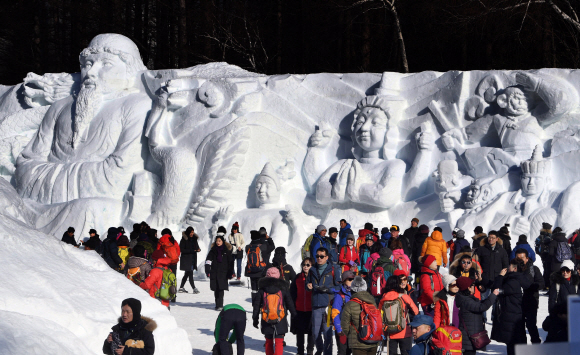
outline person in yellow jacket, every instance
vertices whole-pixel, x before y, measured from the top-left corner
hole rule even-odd
[[[438,270],[442,263],[445,268],[448,262],[447,255],[447,244],[443,238],[441,231],[437,230],[437,228],[432,232],[431,236],[426,239],[422,247],[422,250],[420,260],[421,262],[425,255],[433,255],[436,259],[438,267]]]

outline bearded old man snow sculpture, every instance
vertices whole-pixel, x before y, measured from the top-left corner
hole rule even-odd
[[[151,106],[150,99],[133,87],[137,72],[146,69],[136,46],[130,39],[118,34],[103,34],[95,37],[80,55],[81,73],[81,87],[79,92],[53,104],[44,117],[36,135],[24,150],[16,163],[15,179],[18,192],[24,198],[32,201],[32,208],[40,215],[35,226],[46,232],[57,232],[65,229],[69,225],[75,225],[83,229],[97,227],[104,223],[120,223],[123,196],[128,189],[134,173],[144,170],[141,139],[146,118]]]

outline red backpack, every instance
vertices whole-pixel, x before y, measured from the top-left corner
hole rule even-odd
[[[431,348],[435,354],[446,355],[462,355],[462,332],[458,328],[451,326],[441,326],[435,330],[432,334],[430,344]]]
[[[360,341],[367,344],[375,344],[382,341],[383,331],[383,325],[381,311],[371,304],[367,303],[355,298],[350,301],[358,303],[361,307],[360,319],[359,326],[356,330]]]
[[[370,292],[373,296],[377,297],[382,295],[382,291],[386,286],[386,282],[385,277],[384,270],[382,266],[377,266],[373,271],[371,275],[371,288]]]
[[[394,262],[395,267],[400,270],[403,270],[408,277],[410,274],[410,266],[407,261],[403,256],[404,255],[397,255],[399,256],[395,257]]]

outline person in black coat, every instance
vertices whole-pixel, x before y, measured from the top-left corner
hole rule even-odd
[[[268,247],[263,249],[263,257],[266,262],[266,264],[270,263],[271,256],[272,252],[276,249],[273,239],[268,235],[265,227],[261,227],[259,230],[260,235],[260,239],[262,243],[262,244],[266,244]]]
[[[215,309],[219,311],[223,310],[224,295],[224,291],[229,290],[228,280],[232,278],[234,266],[234,258],[232,254],[232,246],[224,240],[223,236],[217,235],[206,258],[205,267],[205,273],[210,279],[210,288],[214,293],[216,306]]]
[[[122,315],[118,320],[118,324],[112,327],[112,331],[104,342],[102,350],[104,354],[113,355],[131,354],[132,355],[153,355],[155,351],[155,346],[154,337],[152,333],[157,327],[156,323],[152,319],[141,316],[141,302],[133,298],[127,298],[122,303]]]
[[[533,265],[533,261],[529,258],[527,249],[521,248],[515,250],[515,257],[523,262],[524,267],[523,272],[528,275],[533,281],[530,287],[524,290],[523,295],[522,308],[525,325],[530,335],[532,343],[541,343],[541,339],[537,327],[537,314],[539,306],[539,290],[544,289],[544,280],[541,272],[538,267]]]
[[[475,285],[474,280],[468,277],[459,277],[456,281],[459,291],[456,296],[455,301],[460,311],[459,318],[459,328],[462,332],[463,355],[471,355],[477,353],[468,335],[474,335],[486,329],[483,320],[483,313],[487,311],[494,303],[499,292],[496,288],[487,299],[481,301],[474,296],[475,290]],[[479,350],[485,351],[485,348]]]
[[[84,246],[86,251],[87,250],[93,250],[97,252],[98,254],[102,254],[101,250],[101,246],[102,242],[101,243],[100,237],[97,233],[95,229],[90,229],[89,233],[89,237],[90,236],[88,240],[82,243]]]
[[[414,217],[411,221],[411,227],[406,229],[402,235],[406,240],[408,244],[409,250],[410,255],[406,255],[411,259],[409,260],[413,260],[414,252],[413,248],[415,237],[419,232],[419,226],[418,228],[419,219]]]
[[[418,229],[418,233],[414,235],[416,236],[412,242],[411,263],[411,272],[415,274],[418,280],[418,274],[421,269],[422,263],[417,260],[421,254],[423,245],[425,241],[429,236],[429,229],[427,225],[422,225]]]
[[[76,241],[75,237],[74,236],[75,230],[73,227],[69,227],[65,233],[64,233],[62,238],[61,241],[68,244],[78,247],[79,245]]]
[[[284,338],[285,334],[289,331],[288,318],[289,313],[294,318],[297,316],[294,304],[290,295],[288,285],[285,281],[280,279],[280,270],[274,267],[267,269],[266,277],[259,280],[259,297],[254,298],[253,303],[253,325],[256,329],[261,325],[261,331],[264,335],[266,339],[266,353],[271,354],[282,355]],[[272,304],[265,305],[266,299],[273,298],[277,297],[281,298],[285,315],[280,319],[266,321],[264,318],[265,314],[262,308],[279,308]],[[276,339],[274,345],[274,338]]]
[[[112,269],[116,270],[120,267],[118,266],[123,263],[123,260],[119,257],[118,253],[118,249],[116,241],[118,234],[117,228],[112,227],[108,229],[107,238],[103,241],[101,246],[102,250],[102,257]]]
[[[542,324],[542,329],[548,333],[544,343],[555,342],[568,342],[568,320],[567,303],[562,303],[555,306],[553,310],[553,314],[551,314],[546,318]]]
[[[522,271],[524,267],[523,263],[520,259],[515,259],[510,262],[509,269],[502,270],[495,280],[492,289],[499,288],[498,308],[496,316],[493,322],[491,337],[492,339],[506,344],[508,355],[513,355],[515,352],[515,344],[525,344],[527,341],[524,321],[522,311],[523,296],[522,289],[526,289],[530,287],[532,283],[532,279],[529,274],[524,274]]]
[[[559,261],[556,256],[558,251],[558,247],[560,243],[561,243],[569,248],[567,239],[566,234],[562,232],[560,228],[555,228],[548,248],[549,252],[549,255],[551,259],[551,269],[554,273],[554,271],[560,270],[563,260]],[[573,254],[571,254],[571,255],[573,259]]]
[[[511,243],[511,239],[509,231],[507,226],[504,226],[499,229],[498,233],[498,237],[502,240],[502,246],[506,252],[508,256],[511,255],[512,250]]]
[[[508,254],[502,246],[503,241],[498,237],[498,233],[495,231],[490,231],[487,238],[482,238],[480,242],[480,247],[474,252],[474,259],[479,262],[481,266],[483,279],[488,280],[488,283],[492,283],[502,270],[508,268],[509,262]],[[489,284],[484,286],[490,286]]]
[[[199,290],[195,286],[193,278],[193,271],[197,269],[197,253],[201,251],[201,250],[198,244],[198,236],[194,232],[194,228],[190,226],[182,234],[182,238],[179,244],[181,253],[180,260],[180,270],[185,271],[185,273],[181,281],[179,292],[187,292],[184,288],[185,284],[188,278],[194,294],[198,294]]]
[[[296,273],[291,265],[287,263],[286,258],[287,253],[284,247],[277,247],[275,250],[274,256],[272,261],[272,265],[280,270],[281,274],[280,278],[288,283],[288,286],[290,286],[290,283],[293,282],[296,277]]]
[[[258,281],[264,274],[266,267],[269,263],[270,255],[274,248],[274,244],[267,241],[272,239],[270,238],[263,238],[259,231],[254,230],[250,231],[251,242],[246,246],[245,250],[246,256],[250,249],[256,246],[260,247],[260,251],[264,264],[264,268],[251,272],[246,264],[246,269],[244,275],[250,278],[250,282],[252,293],[252,301],[256,297],[258,290]]]
[[[574,273],[574,265],[572,261],[568,260],[563,262],[560,271],[556,271],[551,274],[550,277],[551,284],[549,290],[548,310],[552,315],[556,305],[564,303],[567,303],[567,299],[569,295],[578,295],[580,281],[580,277]]]

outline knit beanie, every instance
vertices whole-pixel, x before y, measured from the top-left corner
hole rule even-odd
[[[383,247],[385,248],[381,248],[379,252],[379,255],[382,257],[390,258],[392,255],[392,250],[387,247]]]
[[[415,218],[412,219],[411,222],[415,222],[415,223],[419,224],[419,219],[415,217]]]
[[[429,232],[429,228],[428,226],[424,224],[419,227],[419,232],[421,233],[428,234]]]
[[[381,230],[381,235],[383,235],[389,233],[390,233],[390,231],[389,227],[383,227]]]
[[[550,230],[552,227],[552,225],[548,223],[544,222],[542,224],[542,229]]]
[[[442,277],[443,284],[445,289],[448,291],[449,291],[449,285],[458,279],[456,277],[450,274],[443,274]]]
[[[266,277],[269,277],[279,279],[280,277],[280,270],[279,272],[278,268],[272,267],[268,269],[266,273]]]
[[[519,236],[518,241],[519,244],[523,244],[527,243],[527,236],[523,234]]]
[[[374,230],[374,227],[372,223],[367,222],[366,224],[365,222],[364,229],[372,231]]]
[[[461,229],[459,229],[456,233],[456,238],[459,239],[464,239],[465,235],[465,231],[464,231]]]
[[[465,277],[463,276],[456,279],[456,283],[460,291],[463,291],[468,289],[474,282],[474,280],[468,277]]]
[[[353,294],[359,292],[368,290],[367,289],[367,285],[365,280],[360,276],[356,276],[352,282],[351,286],[351,290]]]
[[[316,229],[316,232],[319,233],[324,230],[326,230],[326,227],[323,225],[318,225]]]
[[[260,232],[259,232],[255,230],[251,230],[250,233],[251,239],[252,241],[257,240],[259,240],[261,237]]]
[[[353,233],[348,233],[346,239],[349,240],[349,239],[355,241],[355,238]]]
[[[122,301],[122,307],[126,305],[127,305],[131,308],[133,315],[133,322],[140,319],[141,317],[141,311],[142,307],[141,303],[138,299],[132,298],[128,298]]]
[[[219,226],[217,232],[218,233],[223,233],[225,235],[227,232],[226,228],[223,226]]]
[[[435,256],[431,255],[427,255],[424,259],[423,262],[423,266],[428,268],[435,260],[436,262],[436,260]]]

